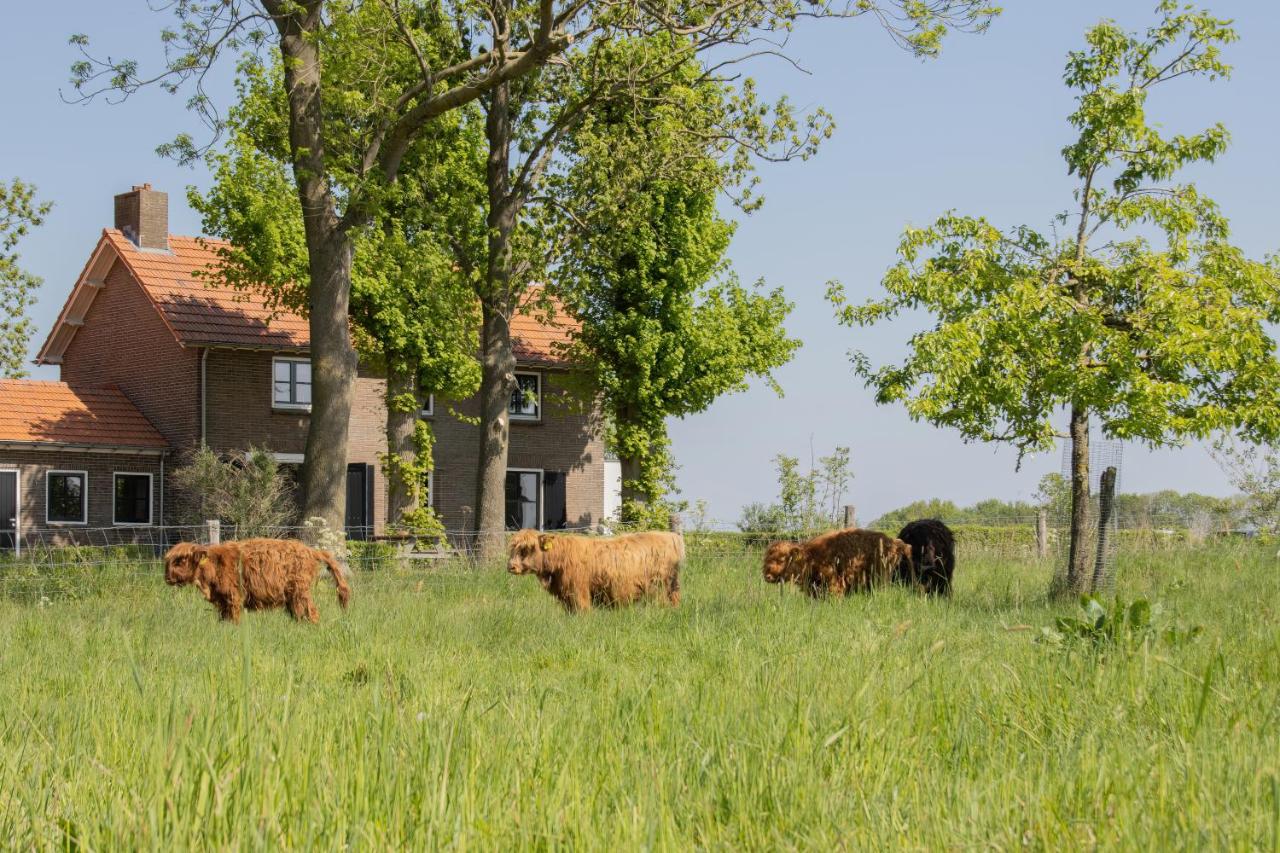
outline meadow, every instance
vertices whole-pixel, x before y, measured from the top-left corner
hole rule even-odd
[[[1047,599],[1048,567],[999,555],[963,554],[952,600],[928,600],[899,589],[820,603],[760,581],[758,551],[693,552],[684,577],[684,604],[567,616],[535,582],[491,568],[363,572],[357,575],[352,610],[340,613],[328,581],[319,588],[320,626],[296,625],[281,613],[249,614],[239,628],[222,625],[193,589],[166,589],[158,573],[137,565],[84,594],[0,602],[0,837],[9,847],[110,848],[808,849],[963,848],[1280,849],[1280,586],[1275,548],[1243,545],[1120,555],[1117,593],[1126,602],[1144,598],[1161,608],[1151,628],[1047,635],[1042,630],[1080,608]]]

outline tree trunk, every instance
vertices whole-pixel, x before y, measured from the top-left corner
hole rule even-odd
[[[646,503],[650,497],[637,487],[641,476],[641,460],[637,457],[619,457],[622,485],[621,496],[624,508],[629,504]],[[628,521],[634,520],[623,518]]]
[[[480,392],[480,438],[475,522],[477,534],[477,549],[481,557],[489,557],[501,552],[504,544],[505,514],[505,489],[509,442],[509,406],[514,387],[515,358],[506,317],[485,304],[482,308],[482,376]]]
[[[312,379],[312,408],[305,451],[303,518],[322,517],[333,530],[344,529],[348,429],[358,362],[348,329],[352,253],[350,241],[339,220],[327,175],[321,96],[321,62],[317,34],[323,26],[320,1],[300,4],[295,12],[275,18],[281,37],[280,44],[289,109],[289,133],[294,179],[303,214],[309,266],[309,318]]]
[[[1071,449],[1071,517],[1067,590],[1073,594],[1081,593],[1090,576],[1089,570],[1090,555],[1085,545],[1085,533],[1088,527],[1090,495],[1089,488],[1089,417],[1087,409],[1073,404],[1070,423]]]
[[[386,397],[387,404],[386,431],[387,452],[392,460],[385,468],[387,480],[387,519],[389,524],[399,524],[406,513],[416,510],[422,485],[409,482],[405,474],[416,465],[418,449],[415,440],[416,422],[423,403],[415,367],[389,360]],[[410,408],[405,405],[411,397],[413,404]]]
[[[477,549],[480,557],[491,557],[500,552],[504,544],[505,514],[505,486],[509,441],[509,404],[515,385],[515,359],[508,320],[515,303],[511,278],[511,235],[515,225],[516,202],[510,190],[510,158],[511,136],[510,93],[508,84],[500,84],[490,95],[486,119],[486,135],[489,150],[486,168],[488,196],[488,260],[485,291],[482,295],[482,376],[480,394],[480,440],[477,477],[476,515]]]

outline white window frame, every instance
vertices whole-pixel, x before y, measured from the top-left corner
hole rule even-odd
[[[46,510],[45,521],[48,526],[86,526],[88,522],[89,502],[89,480],[87,470],[57,469],[46,470]],[[82,498],[81,502],[82,510],[81,521],[55,521],[50,518],[50,478],[55,475],[80,475],[82,479]]]
[[[428,471],[428,479],[427,488],[428,492],[426,505],[430,508],[434,508],[434,498],[435,494],[434,485],[434,471]]]
[[[22,476],[21,469],[14,467],[0,467],[0,473],[15,473],[15,509],[14,550],[15,556],[20,556],[22,549]]]
[[[310,368],[311,362],[309,358],[274,356],[272,360],[271,377],[271,393],[272,409],[280,411],[293,411],[310,412],[312,407],[310,403],[281,402],[276,398],[275,375],[277,363],[306,364]],[[291,371],[291,387],[296,389],[297,381],[293,371]],[[314,388],[313,382],[308,384]]]
[[[543,531],[545,524],[545,470],[541,468],[514,468],[508,467],[505,473],[536,473],[538,477],[537,496],[537,523],[536,530]],[[504,517],[505,515],[505,475],[504,477]]]
[[[434,415],[434,394],[429,394],[427,398],[425,406],[419,411],[419,417],[424,418],[432,418]]]
[[[154,483],[154,475],[150,472],[128,471],[112,471],[112,492],[111,496],[112,506],[112,517],[113,525],[119,527],[149,527],[154,525],[155,494]],[[148,478],[148,522],[121,522],[116,517],[116,492],[115,488],[116,480],[120,476],[144,476]]]
[[[542,421],[543,405],[543,374],[538,371],[515,371],[514,375],[518,386],[519,376],[532,376],[537,380],[535,409],[535,414],[526,414],[510,412],[510,401],[508,407],[509,421],[538,422]]]

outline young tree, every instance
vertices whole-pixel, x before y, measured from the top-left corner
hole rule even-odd
[[[773,121],[760,121],[750,87],[737,92],[704,76],[696,63],[687,63],[597,111],[567,134],[568,168],[549,183],[556,202],[550,211],[567,246],[550,273],[554,291],[581,325],[568,352],[585,369],[602,400],[609,428],[607,440],[623,463],[623,519],[632,523],[667,514],[662,498],[668,490],[672,467],[665,419],[702,411],[721,395],[746,388],[749,377],[762,377],[777,389],[770,372],[788,361],[800,343],[788,337],[782,325],[791,307],[779,288],[767,293],[738,284],[725,257],[734,226],[720,217],[715,206],[721,193],[731,193],[748,208],[753,207],[748,153],[779,160],[809,155],[831,127],[819,113],[799,132],[785,103],[773,112]]]
[[[0,375],[9,378],[20,378],[26,375],[24,366],[33,325],[24,312],[35,302],[35,294],[43,280],[20,267],[17,245],[32,227],[40,226],[53,204],[35,202],[35,188],[17,179],[7,184],[0,181]]]
[[[659,33],[671,33],[684,51],[718,47],[759,53],[759,42],[783,39],[799,18],[874,16],[903,44],[920,55],[935,55],[948,29],[981,29],[995,12],[985,0],[849,0],[846,5],[790,0],[700,0],[677,6],[640,6],[608,0],[493,0],[435,3],[407,0],[369,0],[340,3],[326,0],[177,0],[162,7],[176,24],[162,33],[167,63],[157,74],[145,77],[134,59],[99,59],[90,53],[87,35],[71,37],[84,56],[73,65],[73,81],[82,100],[105,94],[127,96],[151,84],[173,91],[191,90],[189,105],[215,130],[221,122],[203,81],[224,55],[244,56],[270,47],[278,52],[294,190],[302,210],[308,261],[308,296],[313,368],[313,407],[307,441],[304,515],[323,517],[335,528],[341,525],[345,475],[345,449],[357,359],[347,330],[354,234],[375,218],[383,189],[397,181],[406,152],[432,122],[482,96],[507,99],[506,86],[605,40]],[[330,106],[356,102],[367,107],[368,121],[343,129],[325,120]],[[162,149],[183,158],[195,158],[199,150],[189,135]],[[334,158],[358,164],[354,182],[338,187]],[[463,50],[470,33],[485,34],[475,50]],[[403,73],[400,57],[409,57],[412,73]]]
[[[1095,417],[1105,435],[1159,445],[1225,430],[1260,439],[1280,435],[1280,363],[1267,324],[1280,321],[1280,268],[1274,259],[1255,261],[1230,244],[1227,219],[1192,185],[1169,182],[1186,165],[1215,159],[1226,149],[1228,134],[1220,124],[1194,135],[1164,135],[1145,113],[1151,90],[1182,78],[1227,76],[1219,48],[1237,38],[1229,23],[1171,0],[1162,0],[1159,22],[1142,34],[1128,33],[1109,20],[1088,30],[1085,49],[1069,54],[1064,81],[1079,93],[1070,120],[1079,137],[1062,151],[1070,174],[1078,179],[1074,208],[1057,220],[1073,227],[1065,240],[1024,227],[1002,232],[984,219],[952,214],[903,236],[900,262],[885,277],[886,296],[859,306],[847,305],[838,284],[830,290],[841,324],[863,327],[892,317],[905,309],[925,309],[936,325],[912,338],[911,353],[902,365],[873,369],[864,354],[854,355],[854,366],[875,390],[878,403],[904,401],[911,417],[957,428],[968,439],[1011,442],[1022,452],[1046,449],[1059,437],[1071,441],[1071,542],[1066,588],[1081,592],[1090,584],[1089,554],[1083,546],[1089,506],[1089,433]],[[1063,436],[1054,422],[1063,406],[1069,413],[1069,431]]]
[[[1274,534],[1280,531],[1280,448],[1263,446],[1220,439],[1214,444],[1213,456],[1243,497],[1245,516],[1259,531]]]

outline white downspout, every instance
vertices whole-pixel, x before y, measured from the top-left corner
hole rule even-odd
[[[207,360],[209,353],[209,347],[202,348],[200,374],[200,443],[203,448],[207,445]]]
[[[159,525],[163,531],[165,526],[164,505],[165,483],[165,458],[168,452],[162,451],[160,457],[160,482],[158,491],[159,493]]]

